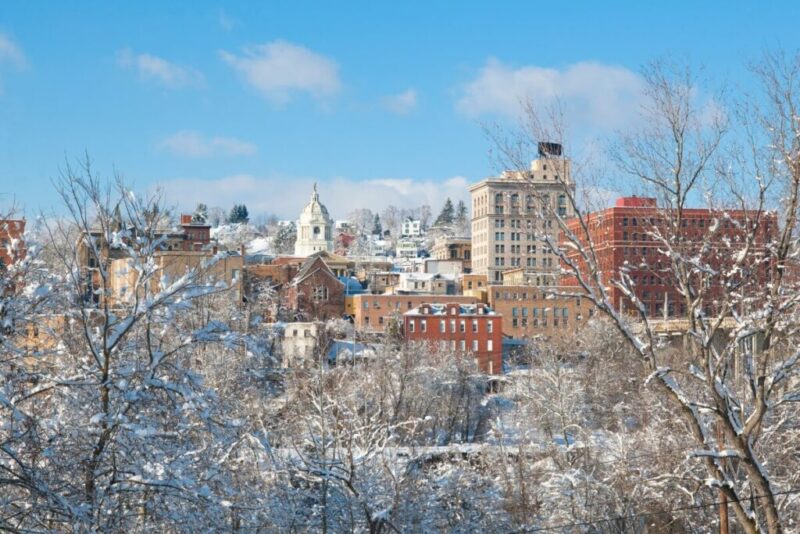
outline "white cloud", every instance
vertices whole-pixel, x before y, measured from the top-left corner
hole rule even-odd
[[[383,104],[386,109],[393,113],[400,115],[404,115],[409,113],[417,106],[417,92],[413,89],[409,89],[399,94],[387,96],[383,100]]]
[[[181,208],[190,209],[200,202],[228,208],[235,203],[245,202],[251,214],[268,213],[287,219],[295,219],[309,200],[314,178],[290,178],[278,176],[258,177],[246,174],[240,174],[213,180],[191,179],[177,179],[160,182],[168,203],[177,203]],[[445,180],[387,179],[354,180],[345,178],[336,178],[319,184],[320,199],[328,208],[333,218],[342,219],[355,208],[367,208],[379,212],[390,205],[409,209],[428,203],[437,214],[447,196],[454,201],[463,200],[469,205],[468,180],[463,177],[453,177]]]
[[[305,92],[318,99],[336,94],[341,88],[337,62],[301,46],[280,39],[272,42],[245,48],[241,56],[224,51],[220,51],[220,57],[243,77],[245,81],[258,90],[267,100],[276,105],[282,105],[288,103],[296,93]]]
[[[20,46],[6,34],[0,32],[0,74],[2,74],[2,69],[6,63],[17,70],[22,70],[28,68],[28,62]],[[3,94],[2,76],[0,76],[0,95]]]
[[[117,64],[126,69],[135,71],[142,80],[154,82],[167,88],[174,89],[185,87],[202,85],[204,81],[203,74],[193,68],[181,66],[156,56],[147,53],[137,54],[127,48],[117,52]]]
[[[20,46],[6,34],[0,32],[0,64],[8,63],[19,69],[27,68],[28,64],[27,60]]]
[[[257,153],[257,148],[254,144],[234,138],[226,137],[220,137],[206,138],[194,131],[184,130],[167,137],[158,144],[159,148],[175,155],[189,157],[234,156],[251,155]]]
[[[619,127],[627,123],[635,117],[642,101],[642,80],[637,74],[623,67],[591,62],[581,62],[559,69],[530,66],[512,68],[495,59],[489,59],[476,78],[463,86],[463,93],[457,104],[457,110],[473,118],[485,114],[499,114],[514,118],[521,114],[521,102],[530,101],[537,109],[546,108],[560,100],[571,124],[602,129]]]

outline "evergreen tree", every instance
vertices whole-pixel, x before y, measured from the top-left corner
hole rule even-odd
[[[379,215],[375,213],[372,234],[375,235],[381,236],[383,233],[382,226]]]
[[[247,223],[249,219],[248,211],[245,204],[238,204],[233,206],[230,213],[229,218],[229,222],[233,224],[240,223]]]
[[[452,201],[448,196],[441,211],[434,224],[435,226],[444,225],[451,225],[454,221],[454,207]]]

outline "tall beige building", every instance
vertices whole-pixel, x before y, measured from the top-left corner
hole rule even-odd
[[[485,274],[490,285],[502,283],[502,272],[511,269],[524,268],[527,280],[534,285],[554,285],[559,269],[558,259],[544,243],[542,237],[549,234],[557,242],[559,229],[555,216],[570,217],[574,213],[566,194],[567,188],[573,192],[575,187],[570,174],[570,160],[561,157],[561,146],[553,143],[539,143],[539,158],[533,161],[529,171],[507,171],[498,177],[490,177],[470,187],[472,202],[472,269],[474,274]]]

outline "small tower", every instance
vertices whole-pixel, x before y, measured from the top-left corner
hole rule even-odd
[[[303,210],[300,215],[297,226],[297,238],[295,246],[295,256],[306,257],[320,251],[333,252],[334,246],[332,235],[333,227],[333,222],[326,207],[320,203],[316,183],[314,183],[313,190],[310,201]]]

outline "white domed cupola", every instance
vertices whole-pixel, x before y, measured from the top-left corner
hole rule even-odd
[[[295,246],[295,256],[306,257],[321,251],[333,252],[334,247],[332,234],[333,228],[333,222],[326,207],[320,203],[316,183],[314,183],[313,190],[310,201],[301,212],[297,226],[297,240]]]

